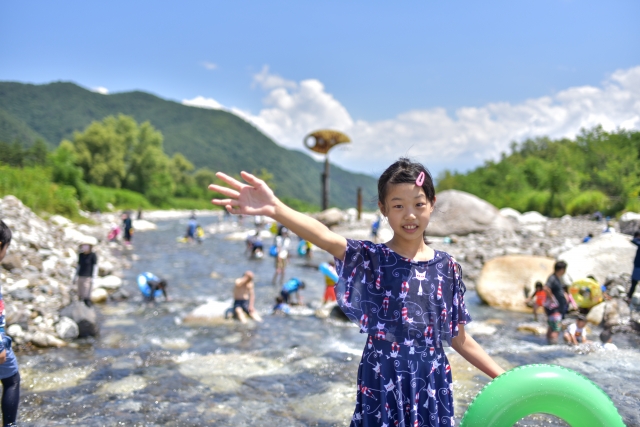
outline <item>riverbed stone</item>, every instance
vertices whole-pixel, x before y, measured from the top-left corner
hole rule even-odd
[[[28,290],[24,288],[20,288],[14,290],[10,292],[11,297],[17,300],[25,301],[26,302],[30,302],[34,300],[35,296]]]
[[[60,311],[60,315],[68,317],[74,321],[78,325],[79,331],[78,337],[81,338],[89,336],[96,336],[98,333],[97,317],[95,309],[92,307],[87,307],[85,303],[80,301],[75,301]]]
[[[572,280],[577,280],[593,275],[599,283],[604,283],[608,276],[617,276],[623,272],[632,272],[633,262],[637,247],[630,242],[630,237],[626,235],[617,233],[604,233],[585,243],[574,247],[558,255],[558,259],[567,262],[567,276]]]
[[[23,266],[23,262],[20,256],[16,253],[9,252],[1,262],[0,260],[0,265],[5,269],[11,271],[15,269],[22,268]]]
[[[121,287],[123,283],[122,279],[118,277],[113,275],[108,275],[110,276],[100,277],[96,278],[94,282],[94,288],[102,288],[108,290],[113,290],[117,289]]]
[[[632,212],[625,212],[620,218],[619,222],[619,226],[620,232],[632,236],[636,231],[640,230],[640,213]]]
[[[316,214],[316,219],[328,227],[332,227],[337,225],[343,222],[347,216],[344,212],[339,209],[335,208],[331,208]]]
[[[38,347],[44,348],[53,347],[62,347],[66,345],[66,342],[50,334],[40,331],[38,331],[30,337],[29,341]]]
[[[587,315],[587,321],[595,325],[600,325],[602,322],[604,317],[605,303],[603,302],[595,306],[590,309]]]
[[[553,270],[555,260],[545,257],[517,255],[508,255],[492,259],[484,264],[476,288],[481,299],[491,306],[503,308],[515,311],[531,312],[531,308],[527,307],[525,303],[525,289],[529,289],[529,295],[537,280],[544,283]]]
[[[68,340],[77,338],[79,334],[79,330],[78,326],[75,321],[68,317],[63,316],[55,326],[56,332],[61,339]]]
[[[448,190],[438,193],[436,204],[426,233],[431,236],[448,236],[452,234],[463,236],[473,233],[487,232],[490,230],[513,231],[514,227],[510,220],[500,214],[496,207],[474,195],[456,190]]]

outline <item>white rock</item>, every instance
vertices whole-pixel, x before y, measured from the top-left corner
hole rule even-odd
[[[106,289],[113,290],[117,289],[122,286],[123,282],[121,278],[113,275],[103,277],[99,277],[94,280],[94,288],[102,288]]]
[[[519,222],[522,224],[539,224],[547,222],[549,219],[538,212],[534,211],[530,211],[523,214],[519,217]]]
[[[49,218],[49,221],[59,226],[67,226],[72,223],[71,222],[70,220],[62,216],[58,215],[54,215]]]
[[[513,224],[508,219],[501,215],[496,207],[474,195],[456,190],[448,190],[438,193],[436,204],[426,233],[431,236],[447,236],[453,234],[460,236],[492,230],[509,231],[513,230]]]
[[[20,338],[24,336],[24,331],[22,327],[18,324],[13,324],[7,327],[7,335],[11,336],[13,338]]]
[[[135,231],[143,231],[156,230],[158,226],[154,223],[146,220],[141,220],[143,219],[137,220],[138,219],[134,220],[133,221],[132,225]]]
[[[40,331],[39,331],[31,336],[30,341],[35,345],[42,348],[53,347],[62,347],[66,345],[66,342],[50,334]]]
[[[618,275],[622,272],[631,272],[633,268],[633,262],[637,247],[630,243],[630,237],[626,235],[615,233],[606,233],[597,236],[587,243],[579,245],[559,255],[558,259],[565,261],[568,265],[567,270],[567,275],[570,280],[577,280],[592,275],[596,278],[599,283],[603,283],[609,275]]]
[[[106,289],[100,288],[96,288],[92,290],[91,295],[91,301],[94,303],[103,303],[107,301],[108,297],[108,293]]]
[[[506,207],[507,208],[503,208],[499,211],[501,215],[508,218],[512,218],[518,220],[522,215],[521,213],[516,210],[512,208]]]
[[[184,323],[201,324],[217,323],[225,320],[224,318],[225,314],[232,304],[231,301],[224,302],[212,300],[203,305],[197,307],[184,317]]]
[[[42,268],[44,272],[48,272],[52,271],[56,269],[56,265],[59,259],[55,256],[51,256],[45,260],[42,264]]]
[[[70,240],[78,244],[84,244],[97,245],[98,241],[95,237],[86,235],[81,232],[70,227],[66,227],[64,230],[64,235],[66,240]]]
[[[71,319],[67,317],[61,317],[59,321],[55,326],[56,333],[60,338],[68,340],[69,339],[74,339],[78,337],[79,333],[79,329],[77,324]]]

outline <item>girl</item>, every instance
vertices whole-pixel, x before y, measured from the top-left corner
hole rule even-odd
[[[210,189],[229,198],[211,200],[214,204],[226,207],[229,212],[237,214],[266,215],[283,224],[300,237],[327,251],[335,257],[339,280],[335,288],[338,301],[342,309],[368,336],[358,373],[356,407],[350,426],[423,426],[454,425],[451,371],[443,347],[451,346],[467,360],[492,378],[504,372],[464,330],[464,324],[471,320],[464,303],[464,288],[459,264],[447,253],[433,250],[425,243],[424,236],[436,199],[432,179],[428,171],[420,164],[401,158],[384,172],[378,182],[378,205],[382,214],[387,218],[394,234],[391,240],[383,244],[347,239],[331,231],[319,222],[284,205],[264,182],[245,172],[240,175],[249,184],[244,184],[222,173],[216,175],[232,188],[210,185]]]

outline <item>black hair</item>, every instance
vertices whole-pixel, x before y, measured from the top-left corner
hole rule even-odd
[[[567,263],[563,261],[557,261],[554,266],[554,272],[559,272],[557,271],[565,270],[567,267]]]
[[[4,248],[10,244],[12,237],[12,233],[10,228],[1,220],[0,221],[0,250],[4,249]]]
[[[403,157],[392,164],[383,172],[378,181],[378,201],[384,206],[387,193],[388,184],[398,184],[411,183],[415,184],[417,179],[422,171],[425,176],[422,188],[426,197],[433,206],[435,199],[435,190],[432,177],[430,173],[422,164],[414,162],[407,158]]]
[[[542,282],[538,281],[535,283],[535,287],[538,288],[543,288],[544,286]]]
[[[305,287],[306,286],[304,281],[299,281],[300,283],[299,282],[299,287],[300,289],[304,289]]]
[[[284,302],[284,298],[281,296],[277,296],[275,299],[278,304],[280,304]]]
[[[599,337],[602,342],[603,343],[607,343],[611,342],[613,334],[611,329],[606,329],[601,332]]]
[[[579,321],[585,321],[586,323],[587,319],[583,314],[579,314],[578,316],[577,314],[576,320]]]
[[[164,279],[162,279],[159,281],[159,285],[161,289],[164,288],[166,288],[168,286],[168,282]]]
[[[640,237],[640,230],[636,230],[633,236],[635,238],[636,238]]]

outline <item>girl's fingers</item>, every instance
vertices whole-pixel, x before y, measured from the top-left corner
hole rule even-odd
[[[217,177],[225,182],[237,190],[242,190],[246,185],[236,180],[236,179],[221,172],[217,172],[216,175]]]
[[[208,188],[212,191],[214,191],[228,197],[235,198],[237,199],[239,196],[239,192],[230,188],[217,185],[213,184],[210,184]]]
[[[247,172],[243,171],[241,171],[241,175],[244,180],[251,185],[255,187],[261,183],[261,180],[253,175]]]

